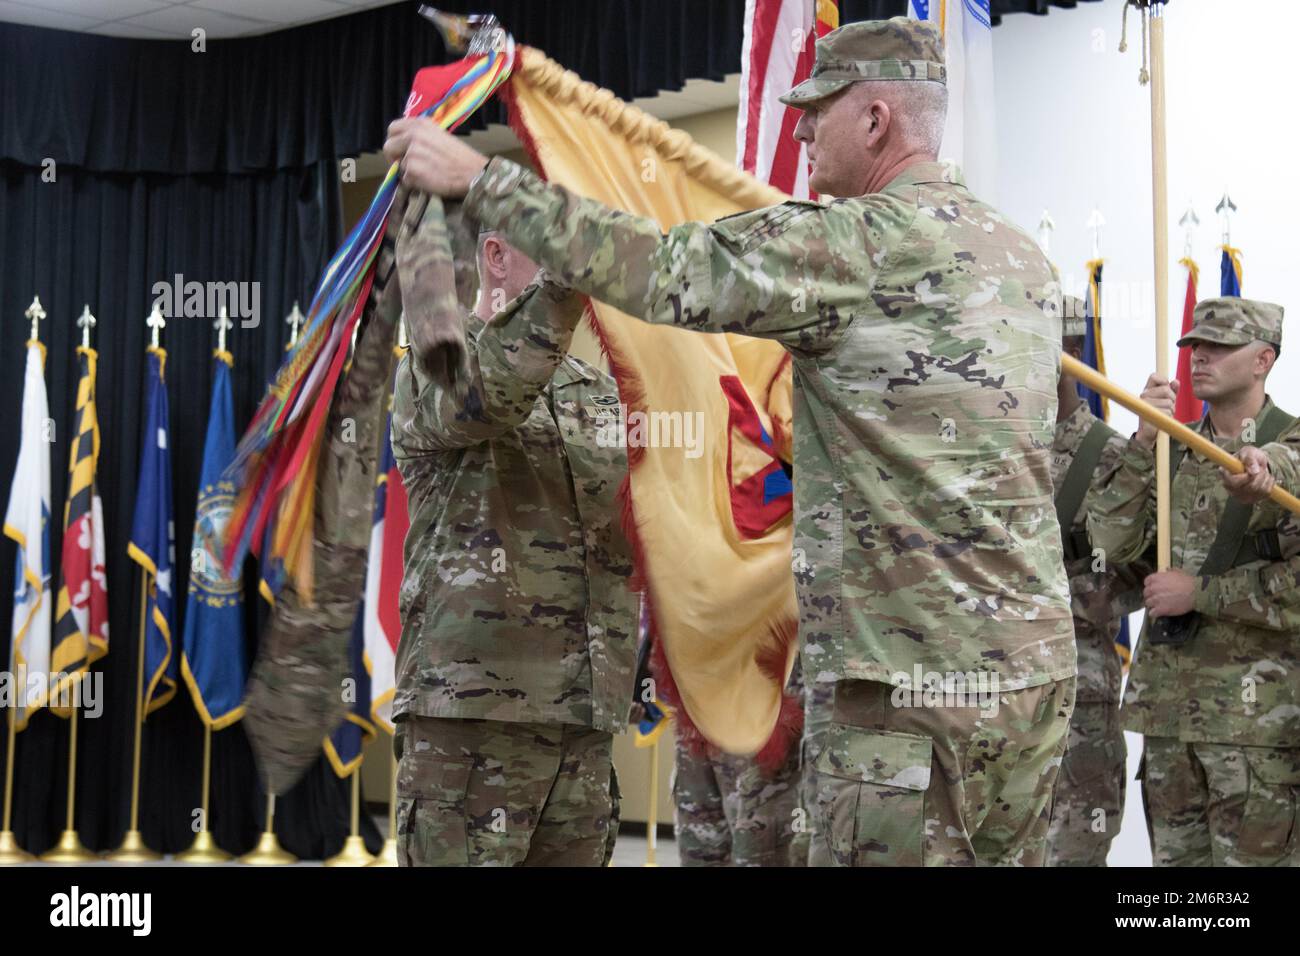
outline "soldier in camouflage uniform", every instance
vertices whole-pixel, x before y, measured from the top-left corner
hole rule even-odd
[[[439,387],[408,354],[398,366],[393,412],[393,447],[408,493],[411,520],[401,595],[402,636],[396,661],[395,744],[399,752],[397,825],[398,859],[404,865],[603,865],[613,850],[618,798],[612,763],[612,734],[626,729],[634,673],[637,600],[627,587],[632,565],[614,497],[627,464],[623,449],[600,446],[595,437],[619,399],[611,377],[566,354],[583,302],[543,271],[529,284],[537,266],[493,233],[479,239],[480,297],[467,339],[468,379],[465,393]]]
[[[1125,788],[1126,746],[1118,718],[1123,666],[1114,644],[1123,616],[1140,608],[1145,565],[1117,565],[1094,553],[1086,533],[1086,495],[1094,476],[1111,472],[1128,442],[1096,416],[1079,394],[1076,379],[1063,373],[1058,385],[1058,411],[1051,465],[1071,593],[1078,667],[1076,703],[1071,719],[1067,749],[1057,783],[1048,831],[1048,866],[1104,866],[1111,842],[1121,826]],[[1082,354],[1085,326],[1084,303],[1076,297],[1065,295],[1062,348],[1078,359]]]
[[[1136,651],[1122,709],[1123,727],[1145,735],[1140,777],[1156,866],[1300,865],[1300,640],[1300,521],[1263,497],[1274,482],[1300,492],[1300,427],[1265,394],[1265,379],[1280,351],[1282,308],[1236,297],[1205,300],[1195,308],[1193,329],[1178,344],[1193,344],[1191,383],[1173,383],[1152,375],[1142,397],[1162,410],[1172,411],[1177,388],[1190,386],[1210,411],[1194,428],[1248,465],[1245,474],[1231,477],[1199,454],[1171,447],[1171,568],[1146,578],[1144,596],[1149,618]],[[1130,561],[1146,553],[1156,537],[1153,427],[1143,424],[1111,471],[1099,479],[1090,500],[1088,523],[1092,544],[1105,550],[1108,561]]]
[[[466,198],[466,210],[585,293],[642,319],[702,332],[734,332],[779,340],[793,356],[795,394],[795,540],[802,665],[808,683],[804,803],[815,826],[810,864],[1042,864],[1049,808],[1074,698],[1075,651],[1068,590],[1052,499],[1050,460],[1060,349],[1060,289],[1054,270],[1030,236],[966,190],[956,172],[935,161],[947,98],[940,36],[930,23],[897,19],[848,25],[819,39],[813,76],[785,98],[805,111],[795,135],[809,143],[813,189],[843,198],[825,202],[792,201],[707,224],[683,223],[663,235],[653,220],[612,210],[552,185],[499,156],[490,161],[426,121],[397,121],[385,153],[406,160],[403,176],[420,189]]]
[[[798,748],[791,746],[783,765],[772,770],[764,769],[751,757],[727,754],[709,745],[701,754],[678,737],[671,789],[675,808],[674,830],[682,866],[802,866],[806,863],[807,846],[800,857],[795,821],[799,803],[800,768]],[[803,688],[797,661],[786,691],[801,696]]]

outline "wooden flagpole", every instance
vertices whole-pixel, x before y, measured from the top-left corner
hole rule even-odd
[[[1163,0],[1148,0],[1149,25],[1151,102],[1154,264],[1156,361],[1156,375],[1169,379],[1168,314],[1169,292],[1168,274],[1169,269],[1165,76]],[[1171,566],[1170,519],[1170,435],[1163,429],[1158,435],[1156,451],[1157,527],[1157,570],[1165,570]]]
[[[1213,461],[1234,475],[1245,470],[1241,461],[1198,433],[1129,392],[1118,386],[1089,366],[1066,354],[1061,355],[1062,372],[1073,377],[1086,386],[1135,413],[1140,418],[1156,427],[1166,442],[1172,437],[1191,450]],[[1300,499],[1276,485],[1267,497],[1281,506],[1300,515]]]

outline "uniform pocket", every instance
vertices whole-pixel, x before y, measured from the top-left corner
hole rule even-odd
[[[1271,861],[1284,866],[1297,851],[1298,830],[1300,826],[1300,750],[1256,747],[1243,747],[1249,769],[1248,788],[1238,842],[1242,861],[1251,865],[1269,865]]]
[[[445,757],[429,752],[407,750],[399,763],[397,783],[397,846],[399,863],[409,866],[468,866],[468,831],[466,813],[466,798],[471,770],[471,760]]]
[[[830,727],[828,741],[817,760],[816,807],[819,834],[826,844],[832,862],[841,865],[918,866],[923,862],[925,792],[930,783],[933,743],[929,737],[836,724]]]

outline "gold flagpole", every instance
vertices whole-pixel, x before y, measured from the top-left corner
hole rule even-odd
[[[345,841],[341,851],[323,862],[325,866],[365,866],[371,863],[374,858],[365,847],[364,841],[359,834],[360,778],[360,771],[362,764],[359,760],[351,773],[351,821],[350,834]]]
[[[397,757],[391,744],[388,748],[390,767],[390,778],[388,835],[380,852],[369,865],[376,867],[394,867],[398,866],[396,847],[396,805],[397,793],[396,788],[397,766]]]
[[[65,829],[55,847],[40,856],[41,862],[74,864],[97,859],[98,855],[85,848],[80,841],[75,825],[75,793],[78,725],[80,705],[79,692],[83,680],[92,679],[88,668],[80,674],[72,685],[75,693],[70,703],[68,776]],[[87,350],[91,348],[90,331],[98,322],[86,304],[76,323],[82,330],[81,347]]]
[[[141,596],[137,680],[136,686],[137,694],[134,738],[130,826],[120,847],[106,857],[111,861],[124,863],[147,862],[159,860],[162,856],[146,846],[138,827],[142,731],[144,715],[144,689],[146,622],[148,610],[147,572],[141,569]]]
[[[74,864],[86,862],[97,859],[97,855],[82,845],[75,827],[75,790],[79,702],[73,699],[69,721],[69,747],[65,829],[55,847],[40,856],[41,862]],[[81,679],[71,686],[80,687]],[[87,671],[81,676],[82,680],[89,675]]]
[[[16,699],[6,708],[8,716],[7,743],[5,770],[5,789],[3,811],[3,824],[0,830],[0,865],[11,865],[32,862],[35,858],[20,848],[10,827],[11,821],[14,757],[16,738],[16,712],[17,706]]]
[[[250,865],[287,865],[297,862],[297,858],[280,846],[273,829],[275,794],[268,794],[264,830],[255,849],[240,857],[238,862]]]
[[[644,867],[657,867],[656,857],[657,843],[657,806],[660,742],[662,734],[655,737],[651,747],[650,761],[651,767],[649,793],[649,806],[647,814],[647,855]]]
[[[195,864],[215,864],[227,862],[232,856],[218,847],[212,838],[208,823],[210,787],[212,731],[205,721],[204,734],[204,755],[202,771],[201,812],[201,827],[192,845],[175,858],[180,862]]]

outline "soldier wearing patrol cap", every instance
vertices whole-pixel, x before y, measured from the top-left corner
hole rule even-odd
[[[1149,377],[1143,399],[1171,413],[1177,390],[1188,387],[1210,408],[1195,430],[1244,461],[1247,471],[1234,477],[1194,452],[1171,448],[1171,569],[1148,576],[1143,593],[1149,617],[1136,651],[1121,713],[1124,728],[1145,735],[1140,775],[1155,865],[1300,865],[1300,639],[1300,521],[1264,498],[1275,482],[1300,492],[1300,425],[1269,398],[1264,385],[1281,349],[1282,307],[1231,296],[1203,301],[1195,308],[1193,329],[1177,344],[1193,347],[1191,383]],[[1099,478],[1091,499],[1088,522],[1091,539],[1110,562],[1133,561],[1148,553],[1155,539],[1154,428],[1143,423],[1110,473]]]
[[[709,223],[683,223],[664,236],[654,220],[614,210],[549,183],[500,156],[488,160],[429,121],[404,119],[392,125],[385,154],[404,163],[404,180],[419,190],[466,198],[466,210],[580,291],[645,320],[702,332],[734,332],[775,339],[792,354],[796,397],[794,449],[796,578],[806,699],[804,808],[813,825],[811,865],[1042,864],[1050,803],[1074,699],[1075,645],[1049,471],[1060,349],[1060,290],[1056,273],[1032,238],[965,188],[957,171],[937,162],[947,102],[941,37],[931,23],[897,19],[849,24],[818,40],[813,75],[786,98],[803,112],[794,136],[808,146],[811,188],[835,201],[795,201]]]
[[[1108,562],[1095,555],[1086,533],[1087,495],[1094,477],[1113,471],[1126,446],[1126,440],[1095,415],[1080,395],[1077,380],[1063,373],[1058,383],[1058,413],[1051,460],[1057,515],[1062,531],[1066,571],[1069,576],[1078,666],[1076,705],[1070,723],[1069,738],[1052,805],[1047,861],[1050,866],[1103,866],[1122,819],[1125,784],[1126,747],[1119,717],[1123,665],[1114,644],[1123,616],[1141,607],[1142,581],[1149,567]],[[1087,320],[1083,300],[1069,295],[1063,297],[1063,350],[1081,359]]]

